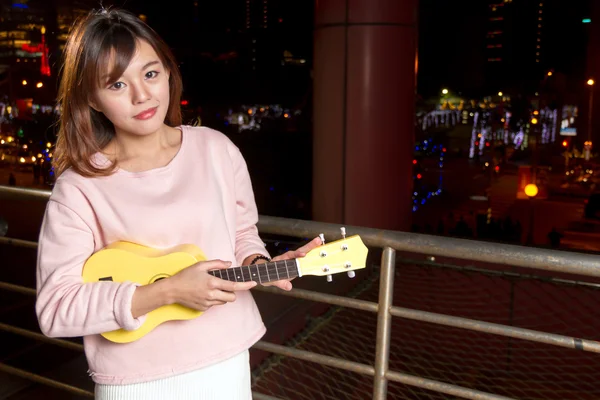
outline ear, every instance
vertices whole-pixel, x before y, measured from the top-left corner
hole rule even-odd
[[[98,112],[102,112],[95,100],[92,98],[93,99],[89,99],[88,104],[91,108]]]

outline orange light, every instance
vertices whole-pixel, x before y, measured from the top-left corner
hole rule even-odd
[[[535,115],[539,115],[539,111],[536,110],[532,113]]]
[[[537,118],[532,118],[531,121],[532,124],[535,125],[539,122],[538,121]]]
[[[552,71],[549,71],[547,74],[548,78],[549,77],[553,75]]]
[[[531,184],[526,185],[524,189],[526,195],[531,198],[535,197],[538,193],[538,188],[535,184],[529,183]]]
[[[564,147],[567,147],[568,145],[568,143],[565,139],[562,143],[563,148]]]
[[[587,85],[592,86],[596,83],[595,82],[593,79],[589,79],[587,82]]]

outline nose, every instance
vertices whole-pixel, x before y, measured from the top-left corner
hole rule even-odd
[[[132,91],[132,102],[135,104],[140,104],[145,102],[151,99],[151,95],[148,87],[142,82],[133,86]]]

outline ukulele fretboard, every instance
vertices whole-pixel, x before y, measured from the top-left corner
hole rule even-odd
[[[255,281],[259,283],[263,283],[285,279],[291,279],[299,276],[297,264],[295,259],[283,260],[238,267],[209,271],[210,274],[221,279],[237,282]]]

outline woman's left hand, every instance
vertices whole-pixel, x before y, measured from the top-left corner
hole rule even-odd
[[[305,256],[309,252],[315,248],[321,246],[322,242],[320,238],[317,237],[305,245],[297,249],[298,250],[289,251],[281,255],[274,257],[271,261],[278,261],[290,259],[300,258]],[[263,284],[266,286],[275,286],[281,289],[288,291],[292,289],[292,285],[291,280],[280,280]]]

